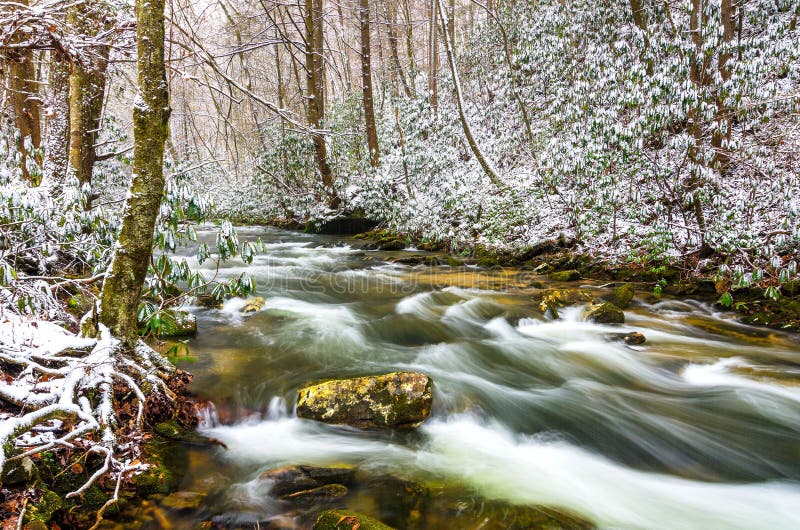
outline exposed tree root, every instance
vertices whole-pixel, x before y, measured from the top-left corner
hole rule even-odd
[[[10,315],[0,327],[0,397],[15,409],[16,415],[0,421],[0,470],[11,462],[47,451],[63,448],[104,455],[102,464],[75,490],[67,494],[66,498],[81,497],[103,477],[113,477],[116,482],[113,496],[99,509],[94,529],[99,525],[106,510],[118,501],[120,487],[125,478],[148,466],[138,462],[143,423],[152,403],[154,416],[162,416],[177,400],[166,382],[176,374],[174,367],[157,352],[141,343],[132,351],[126,351],[104,326],[99,326],[97,339],[79,338],[50,323],[29,321]],[[135,400],[136,413],[120,414],[121,406],[126,403],[126,411],[133,406]]]

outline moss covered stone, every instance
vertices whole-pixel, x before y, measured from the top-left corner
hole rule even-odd
[[[607,302],[588,307],[585,313],[586,319],[601,324],[621,324],[625,322],[624,313],[612,303]]]
[[[412,372],[395,372],[389,374],[357,378],[333,380],[305,387],[299,390],[297,409],[297,415],[302,418],[312,419],[332,424],[345,424],[364,429],[377,428],[393,428],[414,427],[423,421],[430,415],[432,402],[432,380],[424,374]]]
[[[65,507],[64,501],[61,496],[54,492],[47,489],[44,489],[39,499],[33,504],[29,504],[26,513],[26,520],[32,522],[48,523],[55,512]]]
[[[245,304],[241,311],[244,313],[254,313],[259,311],[264,307],[265,301],[263,297],[252,297],[247,299]]]
[[[576,281],[580,279],[581,275],[578,270],[572,269],[573,270],[560,271],[549,274],[549,278],[554,281],[569,282]]]
[[[320,514],[313,526],[311,530],[393,530],[393,529],[377,520],[367,516],[349,511],[339,510],[329,510]]]
[[[632,284],[626,283],[615,288],[604,298],[618,307],[618,308],[623,309],[629,307],[635,294],[635,289]]]

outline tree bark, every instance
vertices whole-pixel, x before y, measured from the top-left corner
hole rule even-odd
[[[438,90],[437,83],[438,61],[438,31],[437,12],[439,9],[438,0],[431,0],[430,7],[430,23],[429,46],[429,57],[428,64],[429,68],[428,85],[431,99],[430,102],[435,113],[438,107]]]
[[[730,153],[725,143],[731,138],[732,113],[725,103],[724,87],[720,86],[716,91],[716,100],[717,110],[715,116],[715,129],[712,136],[711,144],[714,151],[713,165],[724,172],[730,160]],[[721,0],[721,23],[723,30],[723,46],[729,46],[735,38],[736,24],[736,12],[732,0]],[[718,57],[718,69],[723,86],[731,77],[731,73],[729,65],[730,55],[729,50],[722,50]]]
[[[368,0],[360,0],[358,5],[361,37],[361,69],[363,101],[363,108],[365,120],[365,126],[371,167],[379,167],[379,147],[375,121],[372,80],[370,37],[370,13]]]
[[[325,107],[325,85],[324,78],[325,70],[323,56],[323,0],[305,0],[305,10],[304,17],[306,48],[307,107],[308,123],[315,130],[311,134],[315,152],[315,159],[325,192],[328,196],[328,200],[330,208],[337,208],[341,202],[335,190],[332,171],[327,159],[327,148],[324,134],[320,130],[324,121]]]
[[[164,153],[170,112],[164,49],[165,0],[136,0],[138,93],[133,111],[134,129],[134,149],[133,176],[124,211],[122,225],[110,266],[105,279],[101,296],[100,321],[128,346],[134,345],[138,337],[137,313],[141,292],[151,258],[155,225],[163,195],[165,182],[163,170]]]
[[[55,50],[50,55],[49,89],[48,104],[50,111],[46,121],[44,142],[45,154],[43,170],[43,183],[52,187],[53,191],[57,193],[64,181],[67,174],[68,165],[69,133],[69,59],[60,52]]]
[[[9,50],[3,55],[8,69],[7,76],[9,95],[13,110],[15,125],[21,136],[16,147],[21,156],[21,169],[23,178],[27,181],[34,180],[28,169],[28,146],[38,150],[41,145],[40,110],[35,67],[32,50]],[[35,162],[41,166],[42,160],[35,154]],[[25,6],[29,5],[28,0],[21,0],[19,3]],[[39,182],[30,182],[35,185]]]
[[[95,145],[98,137],[105,98],[106,78],[110,47],[105,45],[96,48],[94,56],[88,58],[84,64],[73,63],[69,80],[69,114],[70,126],[69,157],[69,171],[82,184],[91,183],[93,169],[97,156]],[[109,28],[109,13],[101,5],[91,6],[86,3],[78,3],[68,11],[68,24],[86,35],[96,35]]]
[[[397,77],[403,89],[404,94],[408,97],[412,97],[413,94],[405,75],[402,65],[399,59],[397,27],[397,7],[394,3],[395,0],[385,0],[388,29],[388,37],[391,57]]]

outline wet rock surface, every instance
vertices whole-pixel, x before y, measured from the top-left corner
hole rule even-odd
[[[311,530],[393,530],[393,529],[377,520],[362,514],[344,510],[330,510],[322,513],[317,519]]]
[[[343,424],[362,429],[415,427],[430,415],[432,403],[432,380],[424,374],[412,372],[395,372],[384,375],[332,380],[302,388],[298,394],[297,415],[302,418],[311,419],[331,424]]]
[[[584,313],[587,320],[600,324],[621,324],[625,322],[624,312],[612,303],[607,302],[605,303],[589,306]]]

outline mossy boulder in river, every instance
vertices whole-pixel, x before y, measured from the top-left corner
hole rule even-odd
[[[242,313],[253,313],[257,312],[261,310],[265,304],[265,301],[263,297],[252,297],[247,299],[245,304],[242,309]]]
[[[383,375],[346,379],[333,380],[305,387],[299,390],[297,409],[297,415],[302,418],[312,419],[331,424],[344,424],[363,429],[382,428],[401,428],[414,427],[423,421],[430,415],[432,402],[432,380],[424,374],[412,372],[395,372]]]
[[[554,281],[569,282],[576,281],[580,279],[581,275],[579,271],[574,269],[564,271],[554,272],[549,275],[549,278]]]
[[[317,519],[311,530],[394,530],[394,529],[370,517],[360,514],[348,511],[340,510],[330,510],[322,513]]]
[[[603,297],[607,301],[612,303],[620,309],[624,309],[628,307],[633,299],[635,292],[635,290],[632,284],[626,283],[613,289],[607,296]]]
[[[588,307],[585,313],[586,319],[600,324],[621,324],[625,322],[624,313],[612,303],[607,302],[601,304],[593,305]]]

